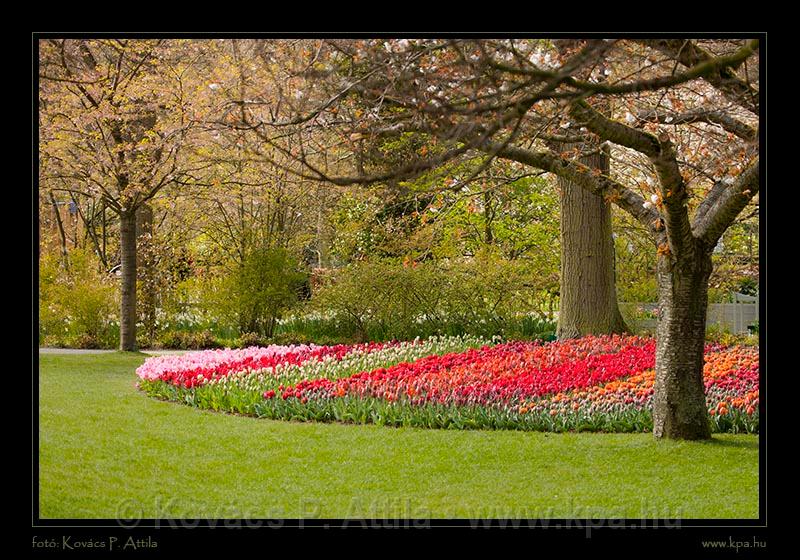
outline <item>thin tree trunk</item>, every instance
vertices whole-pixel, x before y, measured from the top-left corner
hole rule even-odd
[[[101,227],[102,231],[102,239],[101,260],[108,271],[107,244],[107,228],[106,205],[105,200],[103,200],[102,205],[102,223]]]
[[[57,202],[51,190],[49,193],[50,200],[53,207],[60,238],[60,247],[64,264],[68,269],[68,260],[67,239]]]
[[[615,257],[610,205],[604,199],[569,181],[559,178],[561,215],[560,225],[561,243],[561,275],[558,338],[574,338],[590,334],[607,334],[628,331],[618,307],[615,280]],[[609,164],[607,154],[599,152],[581,159],[584,164],[608,174]]]
[[[684,257],[674,264],[670,264],[669,258],[660,258],[657,273],[659,292],[659,314],[657,332],[656,375],[654,394],[654,435],[658,438],[683,439],[710,439],[710,428],[704,388],[703,375],[706,316],[708,301],[708,282],[712,269],[711,254],[698,248],[692,255]]]
[[[136,239],[136,211],[127,211],[120,214],[120,241],[121,263],[121,303],[120,326],[120,351],[135,351],[137,346],[136,341],[136,298],[137,262]]]
[[[148,344],[152,345],[154,341],[156,332],[156,321],[157,289],[155,275],[155,258],[152,240],[153,234],[153,211],[149,204],[144,203],[136,210],[137,263],[137,317],[141,318]]]
[[[494,241],[494,237],[492,225],[494,217],[494,210],[492,207],[492,199],[490,191],[486,190],[484,193],[484,236],[486,245],[492,245]]]

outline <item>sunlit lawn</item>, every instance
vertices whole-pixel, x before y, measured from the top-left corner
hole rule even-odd
[[[522,517],[620,517],[747,518],[758,517],[758,436],[718,435],[708,443],[657,442],[648,434],[549,434],[509,431],[447,431],[330,424],[287,423],[212,413],[147,398],[136,389],[134,370],[146,356],[114,353],[101,355],[40,355],[39,444],[40,516],[46,518],[186,517],[191,518],[340,517],[432,517],[437,518]]]

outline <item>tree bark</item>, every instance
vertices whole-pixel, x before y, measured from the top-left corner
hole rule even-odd
[[[574,338],[590,334],[608,334],[628,331],[618,307],[615,280],[615,257],[610,205],[601,197],[563,178],[559,178],[561,217],[560,221],[561,255],[560,308],[558,324],[558,335],[559,339]],[[607,175],[609,167],[608,156],[603,151],[583,158],[581,162]]]
[[[67,240],[66,235],[56,199],[51,191],[49,194],[50,200],[54,210],[55,219],[59,230],[60,247],[63,261],[66,267],[68,268],[68,259]]]
[[[127,211],[120,214],[120,241],[121,263],[121,303],[120,326],[120,351],[133,351],[137,350],[136,335],[136,307],[137,263],[136,238],[136,211]]]
[[[703,377],[706,316],[708,301],[708,282],[712,269],[711,253],[702,247],[699,240],[692,251],[672,264],[668,255],[660,257],[657,272],[659,295],[659,314],[657,332],[656,373],[653,416],[655,437],[660,438],[697,440],[710,438],[710,430]]]
[[[155,273],[155,259],[153,243],[153,211],[150,205],[146,203],[137,208],[136,215],[137,261],[137,317],[141,319],[148,344],[153,345],[156,333],[157,288]]]

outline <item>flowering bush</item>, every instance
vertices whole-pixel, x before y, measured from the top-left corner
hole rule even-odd
[[[276,346],[258,349],[199,352],[177,357],[150,358],[138,371],[141,387],[151,395],[201,407],[279,419],[335,421],[444,428],[496,428],[546,430],[644,431],[652,428],[651,408],[654,381],[655,341],[650,338],[617,335],[585,338],[544,344],[540,342],[509,342],[495,345],[481,338],[447,337],[402,343],[325,346]],[[712,426],[716,431],[758,432],[758,347],[708,345],[706,349],[705,381]]]

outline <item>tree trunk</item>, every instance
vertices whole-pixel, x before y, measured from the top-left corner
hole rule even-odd
[[[704,388],[703,374],[706,316],[708,301],[708,282],[712,269],[711,253],[699,248],[672,265],[668,256],[659,258],[657,275],[659,294],[659,314],[657,331],[656,376],[654,391],[654,434],[656,438],[687,439],[710,439],[710,428]]]
[[[68,263],[68,259],[67,240],[66,235],[56,199],[52,191],[49,194],[50,200],[54,210],[55,217],[59,232],[60,246],[63,261],[66,268],[69,268]]]
[[[121,263],[121,303],[120,326],[120,351],[136,351],[136,307],[137,263],[136,238],[136,216],[135,211],[127,211],[120,214],[120,241]]]
[[[152,345],[156,336],[157,281],[155,273],[155,258],[153,242],[153,211],[149,204],[142,204],[136,211],[137,265],[137,317],[141,319],[146,337],[146,344]]]
[[[560,223],[561,259],[560,307],[558,325],[558,335],[559,339],[579,337],[590,334],[608,334],[628,331],[618,307],[615,280],[615,258],[610,205],[604,199],[569,181],[559,178],[561,215]],[[607,153],[599,152],[581,159],[582,163],[608,174],[609,165]]]

